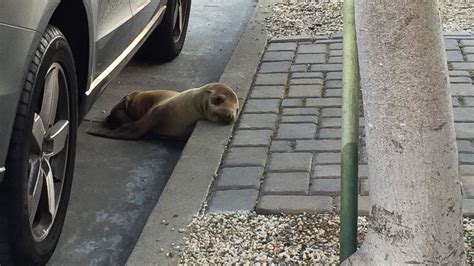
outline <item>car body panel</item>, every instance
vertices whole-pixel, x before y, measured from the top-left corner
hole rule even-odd
[[[95,43],[95,48],[93,56],[93,68],[91,72],[94,79],[110,65],[128,45],[131,41],[132,36],[131,32],[132,24],[132,13],[129,0],[104,0],[92,1],[88,0],[92,8],[92,12],[94,20],[95,32],[93,39]]]
[[[34,31],[27,29],[0,23],[0,40],[10,40],[7,42],[3,42],[0,46],[0,61],[3,66],[0,72],[0,114],[1,118],[0,131],[0,169],[4,166],[8,149],[20,95],[20,93],[24,83],[26,70],[34,52],[32,46],[36,47],[36,44],[40,38],[40,34]],[[0,173],[0,183],[3,179],[3,173]]]
[[[133,14],[134,15],[135,15],[145,8],[149,7],[149,4],[153,1],[149,0],[130,0],[131,9]],[[155,0],[154,2],[156,2]]]
[[[2,0],[0,3],[0,22],[3,23],[20,27],[36,31],[43,32],[54,11],[61,1],[59,0],[33,0],[35,1],[27,0]]]

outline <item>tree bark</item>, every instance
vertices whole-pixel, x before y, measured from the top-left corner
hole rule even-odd
[[[358,265],[433,264],[461,265],[465,263],[461,205],[462,201],[461,184],[458,172],[458,156],[456,144],[444,43],[442,37],[437,0],[358,0],[356,6],[356,20],[360,69],[364,107],[369,169],[370,209],[368,233],[361,248],[344,263]]]

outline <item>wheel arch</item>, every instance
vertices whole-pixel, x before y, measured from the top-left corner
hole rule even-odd
[[[62,0],[54,11],[45,27],[49,24],[53,25],[60,29],[67,39],[72,50],[77,74],[78,90],[79,118],[84,117],[86,97],[85,93],[87,90],[91,81],[89,73],[90,73],[92,63],[93,45],[93,33],[92,14],[90,8],[81,1]]]

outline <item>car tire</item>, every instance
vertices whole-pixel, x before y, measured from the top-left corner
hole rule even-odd
[[[49,25],[42,36],[29,68],[19,102],[7,157],[5,178],[0,189],[0,265],[16,264],[21,265],[45,264],[52,255],[59,239],[63,224],[70,194],[74,167],[77,127],[78,123],[77,86],[76,72],[72,53],[66,38],[57,27]]]
[[[143,59],[145,59],[157,62],[169,62],[178,56],[183,48],[187,30],[191,5],[191,0],[168,0],[167,7],[163,19],[144,44],[139,53]]]

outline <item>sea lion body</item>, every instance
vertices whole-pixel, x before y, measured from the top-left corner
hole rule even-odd
[[[97,131],[89,131],[90,134],[106,137],[120,139],[136,139],[148,134],[178,138],[186,137],[191,133],[194,126],[198,120],[205,119],[222,123],[233,123],[238,113],[239,103],[237,96],[231,88],[221,83],[211,83],[199,88],[189,89],[182,92],[178,92],[166,90],[159,90],[134,92],[122,98],[120,102],[114,106],[106,120],[109,129],[101,129]]]

